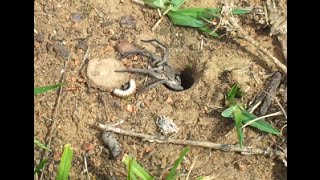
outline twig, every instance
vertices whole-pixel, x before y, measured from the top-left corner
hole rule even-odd
[[[189,171],[187,175],[186,180],[188,180],[191,172],[194,167],[195,164],[197,159],[197,156],[195,156],[193,163],[192,163]]]
[[[171,9],[172,8],[168,8],[161,16],[159,20],[158,20],[152,28],[152,30],[153,32],[158,25],[159,27],[159,25],[164,18],[164,17]]]
[[[254,101],[247,109],[249,112],[253,111],[254,107],[256,107],[258,103],[259,105],[262,103],[260,110],[260,114],[258,115],[264,115],[266,114],[268,109],[271,104],[271,100],[274,96],[279,85],[280,85],[281,79],[282,77],[280,72],[276,72],[272,75],[272,79],[268,85],[265,91],[260,93],[260,94]],[[264,93],[264,92],[268,92],[269,93]]]
[[[269,117],[280,115],[282,115],[284,114],[280,111],[278,111],[278,112],[262,116],[254,119],[248,122],[241,127],[244,128],[249,125],[259,120],[264,118]]]
[[[50,127],[49,132],[46,138],[48,148],[50,145],[55,133],[56,133],[56,125],[58,121],[56,118],[60,102],[63,91],[63,87],[62,85],[59,89],[58,95],[54,108],[53,114],[51,120],[52,118],[52,123]],[[65,79],[65,76],[68,63],[70,59],[70,54],[67,60],[65,60],[64,66],[61,72],[62,72],[61,77],[60,83],[64,83]],[[49,152],[45,150],[44,149],[44,153],[42,159],[47,159]],[[44,171],[42,171],[39,180],[42,180],[44,173]]]
[[[132,0],[132,2],[140,5],[145,5],[145,3],[143,1],[139,0]]]
[[[262,103],[262,100],[258,101],[250,110],[247,110],[251,113],[253,113],[256,108]]]
[[[127,176],[127,173],[121,170],[111,166],[107,166],[106,168],[108,168],[112,169],[112,170],[117,172],[125,176]]]
[[[89,55],[90,48],[89,46],[83,58],[79,69],[81,69],[78,71],[82,71],[81,70],[86,61],[86,59],[87,59]]]
[[[282,136],[283,135],[283,131],[286,126],[287,128],[287,124],[286,124],[281,128],[280,132]]]
[[[87,166],[87,162],[86,158],[87,156],[85,152],[84,153],[83,155],[84,159],[84,163],[85,169],[87,176],[87,180],[90,180],[90,178]]]
[[[287,115],[286,112],[283,107],[280,103],[278,99],[279,98],[277,98],[269,93],[265,91],[262,91],[265,93],[271,96],[276,102],[280,108],[282,112],[286,119],[287,119]]]
[[[112,132],[119,134],[135,137],[152,142],[161,143],[177,144],[180,145],[194,146],[212,149],[216,150],[220,150],[230,152],[240,152],[241,154],[250,155],[264,155],[275,156],[280,158],[284,157],[284,153],[278,150],[269,149],[265,150],[256,148],[248,147],[242,147],[242,150],[239,145],[223,144],[214,143],[206,141],[198,141],[188,140],[176,139],[164,136],[158,136],[140,133],[139,133],[132,131],[114,127],[109,125],[100,124],[98,125],[101,130]]]

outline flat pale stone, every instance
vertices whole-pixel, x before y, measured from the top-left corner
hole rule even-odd
[[[87,76],[89,85],[93,87],[98,88],[104,91],[111,91],[115,89],[116,88],[120,88],[121,86],[129,81],[129,74],[127,73],[121,73],[113,72],[116,70],[125,69],[124,65],[118,60],[112,57],[109,57],[105,59],[100,59],[96,58],[89,61],[87,68]]]

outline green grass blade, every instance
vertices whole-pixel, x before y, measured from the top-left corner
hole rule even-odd
[[[234,116],[234,112],[236,108],[239,108],[238,105],[234,104],[236,105],[233,105],[226,109],[221,113],[222,116],[226,118],[233,118]]]
[[[63,84],[62,83],[58,84],[49,86],[39,87],[34,88],[34,95],[35,95],[46,92],[50,90],[53,90],[58,88],[62,86]]]
[[[132,171],[133,167],[133,163],[132,163],[134,159],[133,158],[129,160],[128,171],[128,173],[127,180],[137,180],[136,176],[135,175],[133,169]]]
[[[153,8],[157,8],[164,9],[166,8],[166,4],[170,1],[168,0],[143,0],[144,2],[144,3]]]
[[[167,13],[167,14],[173,24],[181,26],[198,27],[202,27],[206,25],[207,24],[203,21],[181,13],[173,11],[171,11]]]
[[[34,174],[39,173],[40,173],[43,168],[48,161],[48,159],[45,159],[41,161],[36,167],[34,171]]]
[[[71,168],[71,164],[73,156],[73,150],[70,145],[71,144],[66,144],[64,147],[64,149],[61,160],[59,166],[57,175],[56,180],[68,180],[69,174],[69,172]]]
[[[215,18],[213,17],[218,17],[221,10],[222,9],[216,8],[187,8],[185,9],[181,9],[177,11],[176,12],[181,14],[195,18],[200,20],[201,18],[210,19]]]
[[[234,84],[231,89],[228,93],[226,99],[228,101],[232,104],[235,103],[235,98],[237,98],[241,97],[241,93],[240,89],[237,84]]]
[[[236,108],[234,112],[234,117],[236,130],[238,137],[240,147],[241,149],[243,145],[244,135],[242,129],[242,124],[243,120],[241,114],[242,111],[238,108]]]
[[[251,12],[251,9],[244,9],[236,8],[232,10],[232,14],[235,15],[240,15],[247,14]]]
[[[203,26],[205,27],[199,27],[199,31],[200,30],[206,33],[211,36],[215,37],[216,38],[220,38],[219,34],[217,34],[217,33],[212,31],[208,26]]]
[[[39,148],[44,149],[50,151],[52,150],[46,146],[36,139],[34,139],[34,144],[38,146]]]
[[[125,154],[122,160],[123,164],[124,163],[128,168],[129,166],[130,172],[127,173],[129,173],[133,172],[134,174],[143,180],[153,180],[152,176],[139,164],[138,164],[134,158],[126,154]],[[131,167],[130,165],[131,162]]]
[[[268,122],[264,121],[264,119],[260,119],[262,120],[258,120],[248,125],[254,127],[262,131],[277,135],[280,135],[280,132],[269,124]],[[258,117],[251,113],[248,113],[250,112],[244,110],[243,112],[242,110],[241,117],[244,124],[247,123],[252,120],[257,118]]]
[[[171,4],[173,5],[173,9],[171,10],[175,11],[179,9],[181,5],[186,1],[184,0],[171,0]]]
[[[186,147],[188,148],[184,148],[184,149],[181,153],[179,157],[174,164],[167,177],[166,176],[166,180],[175,180],[175,176],[176,170],[181,163],[185,155],[189,152],[190,148]]]

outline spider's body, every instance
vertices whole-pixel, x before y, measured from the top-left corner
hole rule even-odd
[[[152,62],[151,65],[152,69],[144,69],[134,68],[119,70],[114,71],[116,72],[123,72],[138,73],[147,74],[152,77],[153,77],[158,80],[153,82],[148,85],[143,89],[140,92],[150,89],[160,84],[164,84],[168,86],[172,89],[175,90],[180,91],[184,89],[181,85],[181,79],[179,74],[167,63],[169,54],[168,48],[158,41],[154,39],[150,39],[152,40],[143,40],[143,42],[155,42],[159,44],[164,51],[164,55],[162,59],[159,58],[150,52],[146,50],[136,50],[127,52],[122,58],[128,57],[128,56],[136,54],[140,54],[146,56],[150,58]]]

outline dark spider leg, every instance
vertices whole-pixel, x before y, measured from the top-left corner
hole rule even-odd
[[[154,62],[161,61],[160,59],[150,52],[146,50],[132,50],[134,51],[130,51],[125,53],[124,54],[121,58],[121,59],[126,58],[132,55],[140,54],[147,57],[151,59],[153,63]]]
[[[163,84],[167,81],[165,80],[159,80],[155,81],[152,81],[154,82],[150,83],[144,88],[138,91],[137,94],[139,94],[148,90],[159,85],[159,84]]]
[[[158,79],[163,79],[160,76],[162,75],[158,74],[150,69],[145,69],[133,68],[129,68],[131,69],[116,70],[114,71],[117,72],[124,72],[137,73],[148,74],[148,75]]]
[[[169,55],[169,51],[167,47],[163,44],[157,40],[155,39],[152,39],[148,40],[140,40],[144,42],[150,42],[148,43],[153,42],[155,42],[160,45],[161,49],[162,48],[164,52],[164,57],[163,57],[161,62],[156,65],[159,66],[165,63],[167,63]]]

